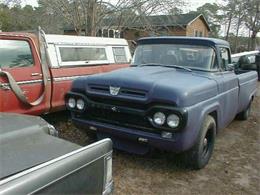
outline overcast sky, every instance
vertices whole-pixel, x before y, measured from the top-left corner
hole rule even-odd
[[[184,11],[186,11],[197,10],[195,9],[205,4],[206,3],[219,3],[223,0],[183,0],[188,4],[185,9],[188,9]]]
[[[188,5],[187,5],[185,10],[183,11],[187,12],[192,10],[196,10],[196,8],[201,6],[206,3],[212,3],[216,2],[217,3],[221,2],[221,0],[185,0],[183,1],[187,2]],[[33,6],[37,6],[38,4],[37,5],[37,0],[22,0],[23,4],[26,5],[24,4],[29,4]],[[114,0],[110,0],[112,1]]]

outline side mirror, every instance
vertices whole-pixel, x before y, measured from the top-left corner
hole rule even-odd
[[[226,66],[226,70],[229,71],[234,71],[235,69],[235,65],[233,64],[229,64]]]

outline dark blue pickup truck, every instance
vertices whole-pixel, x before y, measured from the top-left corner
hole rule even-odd
[[[218,39],[182,37],[155,37],[153,38],[143,38],[139,40],[131,67],[109,73],[101,74],[75,80],[71,90],[66,96],[67,108],[71,111],[73,123],[81,127],[86,127],[89,132],[95,132],[99,138],[109,137],[113,140],[115,148],[137,153],[146,153],[152,147],[183,154],[186,163],[196,169],[203,168],[208,162],[212,154],[216,135],[220,129],[224,128],[237,116],[241,119],[248,119],[251,103],[256,92],[257,82],[257,72],[234,71],[234,67],[231,63],[230,50],[228,42]]]

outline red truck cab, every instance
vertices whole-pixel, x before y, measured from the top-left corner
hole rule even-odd
[[[0,112],[11,112],[37,115],[61,110],[65,108],[64,96],[70,89],[73,79],[80,77],[110,71],[128,66],[131,60],[131,56],[128,45],[126,40],[122,39],[91,37],[70,36],[62,35],[45,35],[42,31],[38,35],[31,33],[0,33]]]

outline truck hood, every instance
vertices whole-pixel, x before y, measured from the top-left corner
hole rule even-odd
[[[41,128],[39,127],[47,126],[47,122],[45,122],[42,118],[35,116],[26,115],[11,113],[1,113],[0,111],[0,133],[1,135],[13,132],[18,130],[16,129],[24,129],[32,127],[36,127]]]
[[[0,168],[0,180],[7,177],[15,174],[30,168],[53,159],[80,148],[80,146],[58,138],[48,134],[48,123],[39,117],[18,114],[8,113],[0,113]]]
[[[152,67],[145,66],[143,67],[131,67],[107,73],[95,75],[84,78],[74,81],[72,90],[84,90],[87,94],[94,95],[91,91],[89,87],[91,85],[96,85],[111,86],[136,90],[146,92],[146,97],[139,101],[143,101],[146,103],[157,101],[168,103],[173,103],[179,106],[189,106],[197,103],[207,99],[216,95],[218,91],[216,82],[211,78],[209,74],[197,73],[179,69],[164,67],[156,66]],[[123,98],[119,95],[113,98]]]

